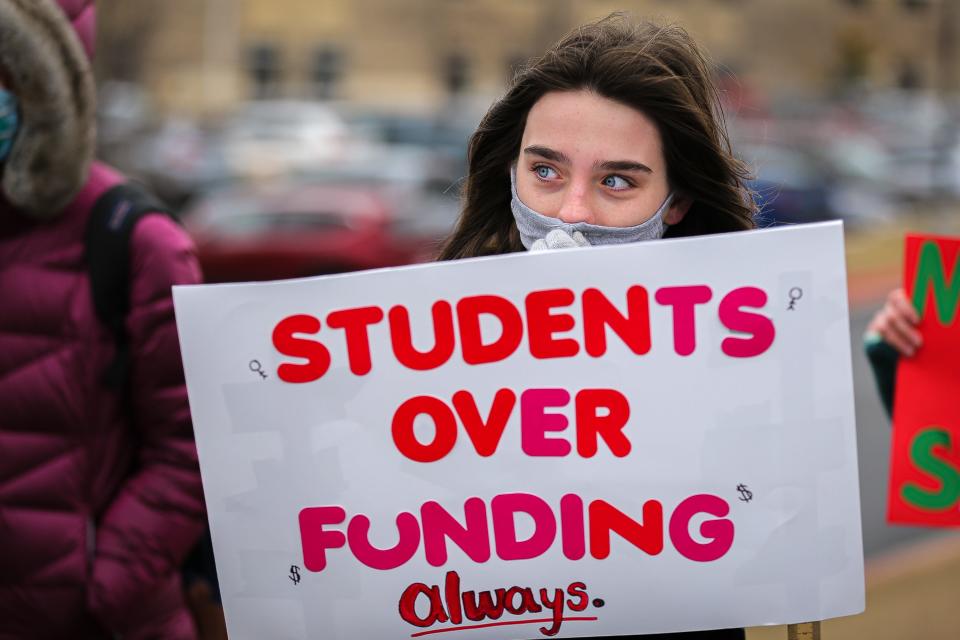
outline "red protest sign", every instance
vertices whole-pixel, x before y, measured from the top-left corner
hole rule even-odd
[[[960,526],[960,365],[960,238],[907,235],[905,252],[904,286],[921,318],[919,329],[925,342],[914,357],[901,359],[898,367],[894,408],[894,426],[888,508],[888,520],[893,523],[938,526]]]

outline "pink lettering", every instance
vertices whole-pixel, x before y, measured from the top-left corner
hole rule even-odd
[[[531,456],[566,456],[572,451],[569,441],[547,438],[546,433],[566,430],[568,423],[567,418],[560,414],[549,414],[544,411],[548,407],[562,407],[570,402],[570,393],[564,389],[529,389],[521,394],[521,423],[522,427],[521,440],[522,451]]]
[[[743,358],[755,357],[765,352],[773,343],[775,336],[775,329],[771,319],[759,314],[742,311],[742,307],[753,308],[763,308],[767,302],[767,295],[763,290],[753,287],[742,287],[732,291],[725,296],[719,306],[719,317],[724,326],[732,331],[747,333],[753,336],[749,338],[729,337],[724,339],[721,344],[722,352],[730,357]]]
[[[520,560],[533,558],[542,555],[553,543],[556,536],[557,526],[556,520],[549,504],[539,497],[525,493],[500,494],[491,500],[491,508],[497,554],[501,560]],[[530,515],[535,523],[535,530],[529,539],[522,541],[517,539],[515,516],[518,512]]]
[[[716,560],[725,555],[731,547],[734,539],[734,526],[731,520],[725,518],[729,512],[729,506],[726,501],[714,495],[702,494],[689,497],[679,504],[674,511],[669,524],[670,537],[674,547],[685,557],[696,562],[708,562]],[[706,513],[720,518],[703,522],[700,527],[700,534],[711,541],[704,544],[693,540],[689,533],[690,520],[698,513]]]
[[[673,307],[674,348],[677,355],[688,356],[695,352],[696,344],[696,334],[695,311],[696,305],[708,302],[712,297],[712,290],[707,285],[694,285],[690,286],[664,287],[658,290],[655,296],[656,302],[662,305]]]

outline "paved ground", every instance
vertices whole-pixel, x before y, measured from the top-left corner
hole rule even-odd
[[[960,617],[956,614],[960,601],[960,531],[911,544],[896,551],[873,556],[873,560],[868,560],[866,610],[863,614],[823,622],[821,640],[957,640],[960,636]],[[747,633],[747,640],[786,640],[787,633],[786,627],[750,628]]]

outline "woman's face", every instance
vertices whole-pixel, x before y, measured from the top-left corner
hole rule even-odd
[[[522,202],[538,213],[570,223],[581,222],[613,227],[626,227],[641,224],[652,217],[668,195],[669,189],[660,135],[653,121],[635,109],[585,90],[546,93],[530,110],[522,138],[520,154],[517,160],[517,193]],[[678,224],[691,204],[690,200],[676,194],[664,218],[667,224]]]

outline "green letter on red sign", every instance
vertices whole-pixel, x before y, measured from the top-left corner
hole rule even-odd
[[[900,492],[904,500],[921,509],[940,511],[957,507],[960,499],[960,470],[949,463],[934,456],[932,450],[936,447],[950,448],[950,433],[941,427],[932,427],[921,431],[914,437],[910,449],[910,457],[915,466],[941,482],[942,486],[939,491],[929,491],[912,483],[905,484]]]
[[[960,277],[956,277],[958,272],[957,266],[960,262],[960,252],[948,276],[945,272],[945,266],[940,246],[936,242],[928,241],[921,246],[913,292],[913,304],[921,318],[925,315],[928,285],[932,285],[938,318],[941,324],[948,326],[954,321],[958,308],[957,302],[960,297]]]

